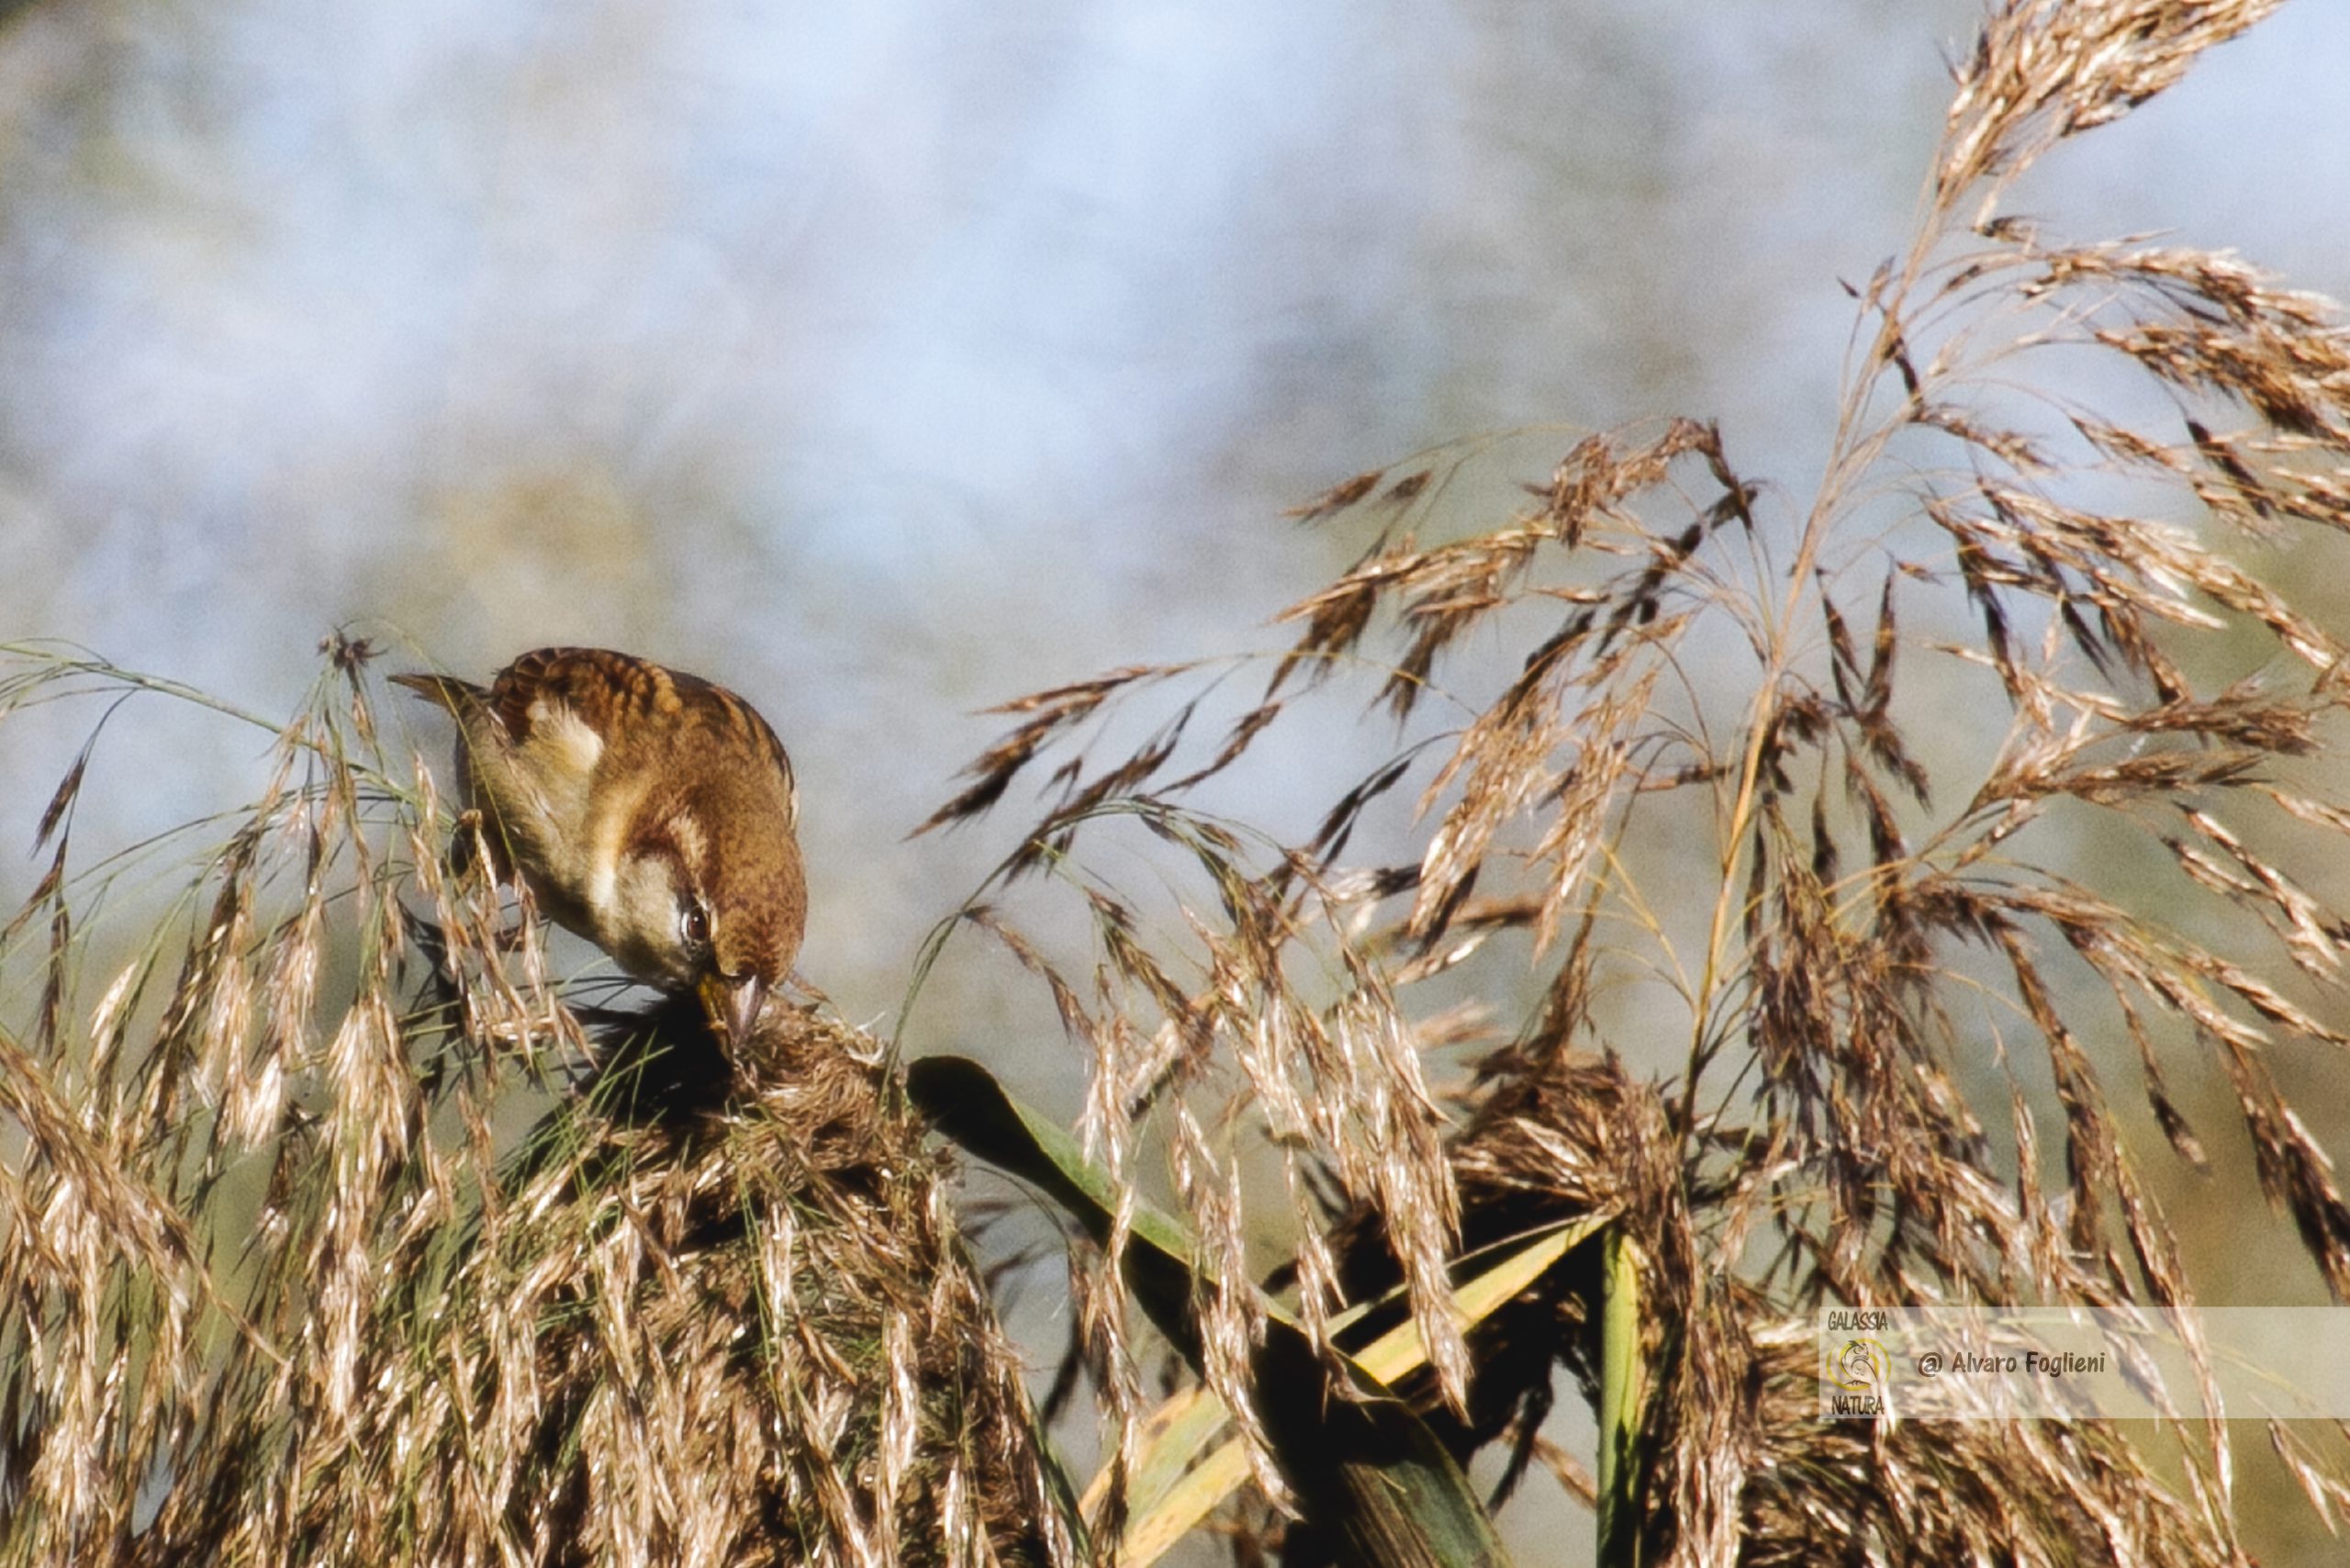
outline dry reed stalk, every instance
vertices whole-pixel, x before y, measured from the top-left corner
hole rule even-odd
[[[1072,1556],[1018,1372],[948,1209],[951,1171],[886,1087],[872,1041],[811,1015],[777,1014],[730,1064],[693,1006],[584,1014],[603,1039],[594,1049],[527,922],[510,929],[480,875],[453,876],[429,778],[407,753],[394,770],[375,734],[362,651],[338,642],[327,678],[278,740],[267,790],[195,859],[177,895],[119,969],[82,972],[121,933],[77,921],[121,867],[74,873],[67,856],[74,793],[105,773],[77,761],[43,827],[56,854],[0,958],[38,996],[29,1030],[0,1030],[0,1560],[26,1562],[1045,1562]],[[51,651],[17,650],[0,678],[0,711],[78,692],[104,699],[165,684]]]
[[[2324,563],[2350,528],[2350,336],[2336,310],[2223,256],[2135,242],[2063,243],[2000,210],[2012,182],[2061,140],[2119,118],[2272,6],[2168,0],[2013,0],[1993,7],[1959,80],[1916,232],[1866,283],[1830,459],[1808,503],[1785,509],[1740,473],[1715,427],[1688,420],[1580,441],[1518,513],[1477,531],[1442,507],[1471,446],[1346,480],[1300,513],[1371,534],[1352,567],[1284,612],[1298,638],[1214,739],[1225,670],[1199,664],[1124,670],[1007,705],[1019,721],[934,822],[958,822],[1000,802],[1024,768],[1051,767],[1047,806],[990,890],[989,928],[1008,933],[1015,884],[1074,889],[1097,940],[1090,969],[1022,945],[1090,1053],[1090,1132],[1124,1171],[1151,1127],[1168,1128],[1178,1188],[1222,1278],[1241,1278],[1246,1239],[1279,1229],[1304,1322],[1401,1281],[1425,1322],[1440,1320],[1443,1255],[1567,1214],[1615,1214],[1644,1259],[1662,1327],[1651,1351],[1646,1562],[2241,1563],[2229,1428],[2177,1428],[2178,1471],[2109,1427],[1867,1429],[1820,1422],[1805,1315],[1823,1304],[1964,1301],[2188,1305],[2197,1294],[2114,1085],[2143,1094],[2147,1126],[2195,1167],[2206,1149],[2170,1080],[2204,1061],[2221,1070],[2265,1196],[2294,1221],[2318,1278],[2350,1294],[2350,1215],[2327,1155],[2277,1084],[2277,1058],[2350,1046],[2342,963],[2350,924],[2330,888],[2350,815],[2313,765],[2345,731],[2344,635],[2255,566],[2290,549]],[[1526,1468],[1558,1367],[1588,1377],[1594,1282],[1572,1272],[1447,1354],[1420,1397],[1460,1452],[1506,1439]],[[1393,755],[1333,796],[1318,832],[1284,844],[1237,828],[1192,803],[1366,668],[1401,729]],[[1152,916],[1106,880],[1094,840],[1139,823],[1199,871],[1187,941],[1143,942]],[[1445,1122],[1416,1058],[1459,1029],[1420,995],[1510,1001],[1536,991]],[[2119,420],[2065,375],[2086,355],[2133,371],[2166,415]],[[1276,1151],[1288,1214],[1246,1204],[1231,1177],[1252,1137]],[[1209,1303],[1227,1347],[1207,1379],[1228,1402],[1255,1301]],[[2343,1495],[2340,1468],[2277,1439],[2320,1509]],[[1262,1549],[1283,1537],[1279,1515],[1244,1506],[1226,1524]],[[1947,722],[1990,696],[2005,732],[1984,745]],[[1681,1070],[1653,1083],[1622,1070],[1616,1050]],[[1504,674],[1476,657],[1474,633],[1519,652]],[[1663,1006],[1612,1006],[1628,985]]]

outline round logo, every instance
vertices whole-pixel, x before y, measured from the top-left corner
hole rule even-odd
[[[1834,1353],[1830,1376],[1835,1385],[1849,1392],[1864,1393],[1880,1391],[1886,1384],[1891,1359],[1884,1346],[1873,1338],[1856,1338],[1847,1341],[1841,1350]]]

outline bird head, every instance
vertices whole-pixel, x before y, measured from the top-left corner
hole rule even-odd
[[[624,970],[671,992],[693,991],[701,1000],[714,1027],[731,1045],[743,1041],[755,1024],[767,996],[789,976],[800,945],[807,915],[804,877],[788,801],[763,801],[704,788],[644,815],[622,852],[615,880],[608,947]]]

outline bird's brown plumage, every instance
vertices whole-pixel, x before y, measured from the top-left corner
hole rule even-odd
[[[551,918],[602,946],[630,975],[673,991],[699,990],[721,1025],[745,1031],[767,991],[788,976],[804,933],[807,894],[796,833],[797,798],[789,757],[770,728],[745,700],[714,683],[610,649],[547,648],[521,655],[486,687],[435,675],[392,678],[447,709],[457,720],[465,803],[480,812],[498,872],[523,880]]]

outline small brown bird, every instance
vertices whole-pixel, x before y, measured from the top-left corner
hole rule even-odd
[[[390,678],[448,710],[459,724],[458,763],[467,808],[479,811],[498,876],[520,879],[554,921],[598,944],[632,977],[672,992],[695,991],[724,1036],[740,1042],[756,1021],[768,992],[789,975],[804,935],[807,893],[796,835],[797,795],[789,757],[766,722],[742,698],[709,681],[612,650],[554,647],[523,654],[485,687],[433,674]]]

